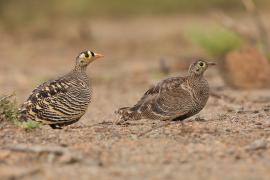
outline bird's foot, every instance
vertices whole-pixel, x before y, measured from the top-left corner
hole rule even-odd
[[[62,129],[62,126],[61,126],[57,124],[50,124],[52,125],[48,125],[53,129]]]
[[[197,116],[194,120],[200,122],[205,122],[206,120],[205,119],[200,117],[201,116]]]

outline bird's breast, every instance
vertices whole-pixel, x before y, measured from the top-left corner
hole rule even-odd
[[[188,89],[192,98],[194,109],[196,111],[200,111],[205,106],[209,96],[209,87],[208,82],[204,79],[199,80],[201,81],[196,81],[189,83],[188,84]]]

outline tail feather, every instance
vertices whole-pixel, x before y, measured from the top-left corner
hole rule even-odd
[[[120,121],[135,120],[141,119],[140,118],[140,113],[139,113],[136,111],[132,110],[132,108],[128,107],[124,107],[119,109],[116,112],[114,112],[120,116]]]
[[[21,108],[18,109],[18,119],[21,121],[27,121],[28,117],[27,114],[27,110],[26,109],[21,107]]]

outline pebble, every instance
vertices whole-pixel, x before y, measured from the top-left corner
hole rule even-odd
[[[262,125],[262,123],[260,122],[256,122],[255,125]]]
[[[267,147],[267,141],[264,139],[259,139],[257,140],[256,140],[249,145],[245,147],[247,148],[244,148],[248,151],[254,151],[264,149],[268,148]]]

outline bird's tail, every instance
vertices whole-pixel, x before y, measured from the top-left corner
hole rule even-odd
[[[122,122],[130,120],[136,120],[140,119],[140,116],[138,115],[137,111],[132,110],[132,108],[128,107],[124,107],[119,109],[115,112],[118,116],[119,114],[119,122]]]
[[[27,121],[28,120],[27,111],[24,107],[20,107],[19,109],[18,107],[18,119],[21,121]]]

